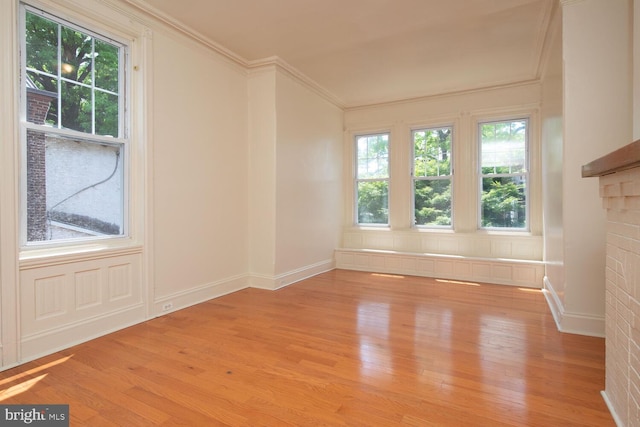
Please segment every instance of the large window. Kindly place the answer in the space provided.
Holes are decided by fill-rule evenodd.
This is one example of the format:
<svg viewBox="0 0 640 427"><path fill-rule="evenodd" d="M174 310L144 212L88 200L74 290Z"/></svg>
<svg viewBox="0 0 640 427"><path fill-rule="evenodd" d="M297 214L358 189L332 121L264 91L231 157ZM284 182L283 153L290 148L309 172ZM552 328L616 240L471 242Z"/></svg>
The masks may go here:
<svg viewBox="0 0 640 427"><path fill-rule="evenodd" d="M452 227L452 158L451 154L452 146L452 127L440 127L438 128L412 130L413 150L413 198L414 224L418 226L439 226Z"/></svg>
<svg viewBox="0 0 640 427"><path fill-rule="evenodd" d="M24 165L26 169L24 188L23 240L28 243L67 239L80 239L122 236L126 233L126 201L125 158L128 142L126 133L124 88L126 47L121 43L28 6L22 6L23 33L22 50L22 133Z"/></svg>
<svg viewBox="0 0 640 427"><path fill-rule="evenodd" d="M356 136L356 177L355 181L357 205L357 224L363 224L387 225L389 221L389 133L376 134Z"/></svg>
<svg viewBox="0 0 640 427"><path fill-rule="evenodd" d="M528 119L523 119L479 123L480 155L480 228L519 229L528 229L527 215L528 173Z"/></svg>

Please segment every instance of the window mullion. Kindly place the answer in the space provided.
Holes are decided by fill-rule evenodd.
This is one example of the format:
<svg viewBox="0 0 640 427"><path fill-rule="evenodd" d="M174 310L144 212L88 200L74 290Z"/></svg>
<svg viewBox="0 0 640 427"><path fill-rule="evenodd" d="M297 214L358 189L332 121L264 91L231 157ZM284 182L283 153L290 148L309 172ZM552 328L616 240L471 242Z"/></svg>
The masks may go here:
<svg viewBox="0 0 640 427"><path fill-rule="evenodd" d="M96 90L95 81L95 65L96 67L95 60L95 39L96 38L92 37L91 42L91 112L92 110L91 119L91 124L92 134L96 134L96 129L95 125L96 121L96 111L95 88Z"/></svg>
<svg viewBox="0 0 640 427"><path fill-rule="evenodd" d="M62 76L61 72L62 56L62 27L58 22L57 27L57 70L56 74L57 94L57 128L62 129Z"/></svg>

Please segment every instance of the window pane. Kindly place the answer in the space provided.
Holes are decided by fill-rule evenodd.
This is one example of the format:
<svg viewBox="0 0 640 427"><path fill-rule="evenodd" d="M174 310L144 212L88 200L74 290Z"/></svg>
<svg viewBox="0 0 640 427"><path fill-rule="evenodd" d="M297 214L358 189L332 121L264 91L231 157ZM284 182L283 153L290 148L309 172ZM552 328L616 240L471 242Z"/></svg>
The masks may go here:
<svg viewBox="0 0 640 427"><path fill-rule="evenodd" d="M516 177L499 177L483 178L482 183L481 208L481 221L482 227L519 228L526 228L526 179L522 176Z"/></svg>
<svg viewBox="0 0 640 427"><path fill-rule="evenodd" d="M26 67L32 69L53 75L57 75L58 56L57 52L58 40L58 24L37 15L27 12L25 26L26 50ZM55 91L55 87L46 87L45 90L50 90Z"/></svg>
<svg viewBox="0 0 640 427"><path fill-rule="evenodd" d="M483 174L503 174L522 173L526 171L526 152L527 120L518 120L516 121L498 122L481 124L480 128L481 140L481 165Z"/></svg>
<svg viewBox="0 0 640 427"><path fill-rule="evenodd" d="M451 226L452 222L451 209L451 179L436 179L434 180L416 180L414 189L415 199L415 225L442 226Z"/></svg>
<svg viewBox="0 0 640 427"><path fill-rule="evenodd" d="M388 165L388 150L389 134L381 134L377 135L361 136L357 138L357 150L358 154L357 167L358 167L357 174L358 178L362 179L375 178L386 178L389 176Z"/></svg>
<svg viewBox="0 0 640 427"><path fill-rule="evenodd" d="M388 224L388 181L367 181L365 182L358 182L357 190L358 194L358 223L379 224Z"/></svg>
<svg viewBox="0 0 640 427"><path fill-rule="evenodd" d="M28 101L27 110L27 121L36 124L57 126L57 100L58 96L57 91L57 79L44 75L32 72L27 72L27 97ZM52 87L52 91L47 89Z"/></svg>
<svg viewBox="0 0 640 427"><path fill-rule="evenodd" d="M62 26L61 35L61 73L62 77L88 85L91 85L92 81L93 46L93 38L79 31Z"/></svg>
<svg viewBox="0 0 640 427"><path fill-rule="evenodd" d="M25 31L27 65L25 82L28 96L28 108L34 106L35 95L49 97L49 109L44 119L39 115L27 114L29 122L45 124L87 133L121 137L119 133L120 91L119 85L121 68L120 59L120 47L78 30L26 11ZM39 109L45 109L45 103Z"/></svg>
<svg viewBox="0 0 640 427"><path fill-rule="evenodd" d="M100 40L95 40L95 73L96 87L105 90L116 93L119 92L119 48L113 45Z"/></svg>
<svg viewBox="0 0 640 427"><path fill-rule="evenodd" d="M92 133L92 109L91 90L89 87L83 86L69 82L63 80L61 89L62 103L62 112L61 123L62 127L87 133Z"/></svg>
<svg viewBox="0 0 640 427"><path fill-rule="evenodd" d="M27 130L27 238L28 242L94 236L123 235L124 229L123 194L123 147L119 144L99 144L76 139L70 139L31 130Z"/></svg>
<svg viewBox="0 0 640 427"><path fill-rule="evenodd" d="M102 92L96 91L95 94L95 102L96 126L95 133L99 135L108 135L116 137L118 136L118 96Z"/></svg>
<svg viewBox="0 0 640 427"><path fill-rule="evenodd" d="M433 176L447 176L451 174L451 127L432 129L413 131L414 141L414 176L420 177Z"/></svg>

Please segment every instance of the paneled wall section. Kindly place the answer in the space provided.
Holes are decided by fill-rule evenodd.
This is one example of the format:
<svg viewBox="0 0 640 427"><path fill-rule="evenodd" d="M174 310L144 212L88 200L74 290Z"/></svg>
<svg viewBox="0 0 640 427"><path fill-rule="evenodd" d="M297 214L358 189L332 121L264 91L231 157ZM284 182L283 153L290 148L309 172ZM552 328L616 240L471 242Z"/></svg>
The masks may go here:
<svg viewBox="0 0 640 427"><path fill-rule="evenodd" d="M20 297L20 322L22 341L22 359L31 359L57 348L62 348L129 325L145 319L145 309L143 299L141 260L142 256L141 252L135 252L108 256L104 255L73 263L63 260L56 261L48 260L45 266L34 261L20 269L21 290Z"/></svg>

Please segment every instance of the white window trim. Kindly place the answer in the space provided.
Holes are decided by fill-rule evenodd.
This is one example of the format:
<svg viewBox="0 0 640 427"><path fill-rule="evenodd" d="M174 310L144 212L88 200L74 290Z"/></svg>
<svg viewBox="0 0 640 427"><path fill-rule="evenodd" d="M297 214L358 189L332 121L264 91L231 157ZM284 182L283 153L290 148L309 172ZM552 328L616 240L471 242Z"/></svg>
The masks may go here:
<svg viewBox="0 0 640 427"><path fill-rule="evenodd" d="M26 163L23 146L27 127L25 113L26 89L20 80L15 82L20 103L16 124L20 138L16 143L20 158L19 182L20 186L18 195L20 213L18 217L19 227L19 260L27 262L35 262L53 257L69 257L74 255L108 251L118 252L127 248L142 247L145 241L145 208L150 202L145 197L145 180L146 158L151 150L143 148L150 132L148 113L144 110L149 101L145 91L151 84L151 72L144 67L150 60L151 31L132 14L108 5L98 8L86 8L82 0L69 0L67 7L51 0L23 0L18 8L19 24L17 28L20 51L24 45L24 11L22 5L39 9L63 21L81 23L80 29L93 28L90 32L106 40L113 40L125 46L125 75L123 96L125 97L123 117L120 121L121 126L128 126L124 132L127 136L123 149L124 159L124 199L124 235L103 237L95 239L49 241L26 244ZM100 140L101 136L81 134L87 139ZM15 69L23 69L24 64L15 59ZM123 139L106 138L113 143ZM64 133L74 131L58 130Z"/></svg>

